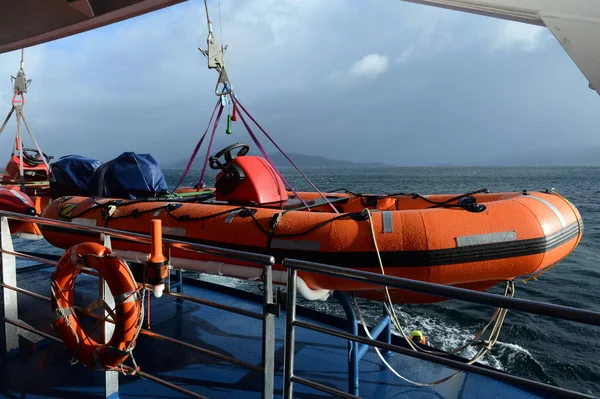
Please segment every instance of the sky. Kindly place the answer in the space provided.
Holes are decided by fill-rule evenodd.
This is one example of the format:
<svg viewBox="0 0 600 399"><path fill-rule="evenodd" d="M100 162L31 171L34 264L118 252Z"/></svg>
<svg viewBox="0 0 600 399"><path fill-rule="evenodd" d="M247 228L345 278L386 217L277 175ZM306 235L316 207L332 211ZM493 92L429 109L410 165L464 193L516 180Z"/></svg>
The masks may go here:
<svg viewBox="0 0 600 399"><path fill-rule="evenodd" d="M238 99L285 151L341 159L406 166L449 164L508 164L531 158L541 159L600 145L600 98L549 31L544 28L391 0L250 0L244 1L222 0L209 3L216 39L228 45L224 59ZM25 72L32 81L23 111L44 152L57 157L73 153L107 161L126 151L151 154L163 165L187 159L205 128L217 98L214 93L217 76L196 47L206 47L207 29L203 2L195 0L99 29L25 49ZM9 75L17 74L20 52L0 54L0 117L9 111L12 92ZM252 142L240 122L235 122L232 135L226 135L224 123L219 128L212 153L235 141ZM16 124L13 120L0 138L0 158L10 154Z"/></svg>

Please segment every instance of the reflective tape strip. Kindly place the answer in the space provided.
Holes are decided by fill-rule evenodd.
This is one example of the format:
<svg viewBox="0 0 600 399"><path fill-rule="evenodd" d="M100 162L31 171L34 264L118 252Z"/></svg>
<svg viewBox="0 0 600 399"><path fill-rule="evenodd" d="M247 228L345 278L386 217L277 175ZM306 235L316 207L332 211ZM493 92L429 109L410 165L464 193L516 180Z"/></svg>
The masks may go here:
<svg viewBox="0 0 600 399"><path fill-rule="evenodd" d="M135 291L131 291L125 293L114 296L114 300L116 305L119 305L138 300L139 296L137 292Z"/></svg>
<svg viewBox="0 0 600 399"><path fill-rule="evenodd" d="M104 204L108 202L114 201L114 200L110 198L106 198L102 199L95 198L95 202L99 204Z"/></svg>
<svg viewBox="0 0 600 399"><path fill-rule="evenodd" d="M30 205L30 202L24 197L22 193L16 190L11 189L10 191L13 195L19 199L24 203L28 205Z"/></svg>
<svg viewBox="0 0 600 399"><path fill-rule="evenodd" d="M478 245L504 242L513 241L517 241L516 231L506 231L504 232L498 232L467 236L460 236L456 238L457 247L462 247Z"/></svg>
<svg viewBox="0 0 600 399"><path fill-rule="evenodd" d="M383 211L382 214L383 232L386 233L391 233L394 231L393 226L393 215L391 211Z"/></svg>
<svg viewBox="0 0 600 399"><path fill-rule="evenodd" d="M271 248L284 249L297 250L318 251L320 248L320 242L316 241L308 241L292 240L276 239L271 240Z"/></svg>
<svg viewBox="0 0 600 399"><path fill-rule="evenodd" d="M566 222L563 215L560 212L555 206L546 200L542 198L531 195L528 195L524 197L534 199L544 204L549 207L559 220L562 228L566 227Z"/></svg>
<svg viewBox="0 0 600 399"><path fill-rule="evenodd" d="M96 226L97 224L97 220L93 219L85 218L75 218L71 220L71 222L80 224L88 226Z"/></svg>
<svg viewBox="0 0 600 399"><path fill-rule="evenodd" d="M167 235L180 236L185 236L186 234L186 229L184 228L180 228L167 226L163 226L162 229L162 233Z"/></svg>
<svg viewBox="0 0 600 399"><path fill-rule="evenodd" d="M56 316L56 320L68 318L68 317L74 315L69 307L66 308L58 308L55 310Z"/></svg>
<svg viewBox="0 0 600 399"><path fill-rule="evenodd" d="M225 222L226 223L231 223L237 214L241 212L243 210L241 209L233 211L226 217Z"/></svg>

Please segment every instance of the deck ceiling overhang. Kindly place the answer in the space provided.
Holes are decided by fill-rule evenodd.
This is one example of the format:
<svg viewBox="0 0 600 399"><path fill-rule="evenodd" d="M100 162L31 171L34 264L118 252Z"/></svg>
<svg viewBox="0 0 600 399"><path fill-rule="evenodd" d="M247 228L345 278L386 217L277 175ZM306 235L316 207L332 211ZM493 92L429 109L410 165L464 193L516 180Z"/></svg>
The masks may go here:
<svg viewBox="0 0 600 399"><path fill-rule="evenodd" d="M180 3L187 0L1 0L0 5L0 53L6 52L35 45L69 36L121 21Z"/></svg>

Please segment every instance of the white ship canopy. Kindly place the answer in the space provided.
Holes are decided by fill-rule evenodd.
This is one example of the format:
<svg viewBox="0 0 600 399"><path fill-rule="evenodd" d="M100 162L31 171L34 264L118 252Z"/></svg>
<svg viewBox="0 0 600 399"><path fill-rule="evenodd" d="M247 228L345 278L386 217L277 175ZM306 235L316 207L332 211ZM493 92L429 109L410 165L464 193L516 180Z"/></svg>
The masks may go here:
<svg viewBox="0 0 600 399"><path fill-rule="evenodd" d="M552 33L588 80L591 88L595 90L600 94L600 0L595 0L402 0L410 2L431 6L446 8L535 25L546 26Z"/></svg>

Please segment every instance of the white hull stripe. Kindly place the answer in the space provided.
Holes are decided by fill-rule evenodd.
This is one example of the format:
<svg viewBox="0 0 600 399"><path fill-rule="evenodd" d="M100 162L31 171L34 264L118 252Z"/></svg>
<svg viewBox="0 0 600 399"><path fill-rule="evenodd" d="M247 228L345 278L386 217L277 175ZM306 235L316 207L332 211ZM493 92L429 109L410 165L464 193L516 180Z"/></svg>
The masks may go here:
<svg viewBox="0 0 600 399"><path fill-rule="evenodd" d="M563 215L562 214L555 206L546 200L532 195L529 195L525 197L527 198L531 198L543 203L544 204L549 207L556 216L558 219L560 223L563 228L567 225Z"/></svg>
<svg viewBox="0 0 600 399"><path fill-rule="evenodd" d="M22 193L16 190L10 189L11 194L12 194L19 199L25 204L30 205L30 202L24 197Z"/></svg>
<svg viewBox="0 0 600 399"><path fill-rule="evenodd" d="M467 236L462 236L456 237L457 247L464 247L477 245L498 243L502 242L515 241L517 240L516 231L506 231L504 232L499 232L483 234Z"/></svg>

